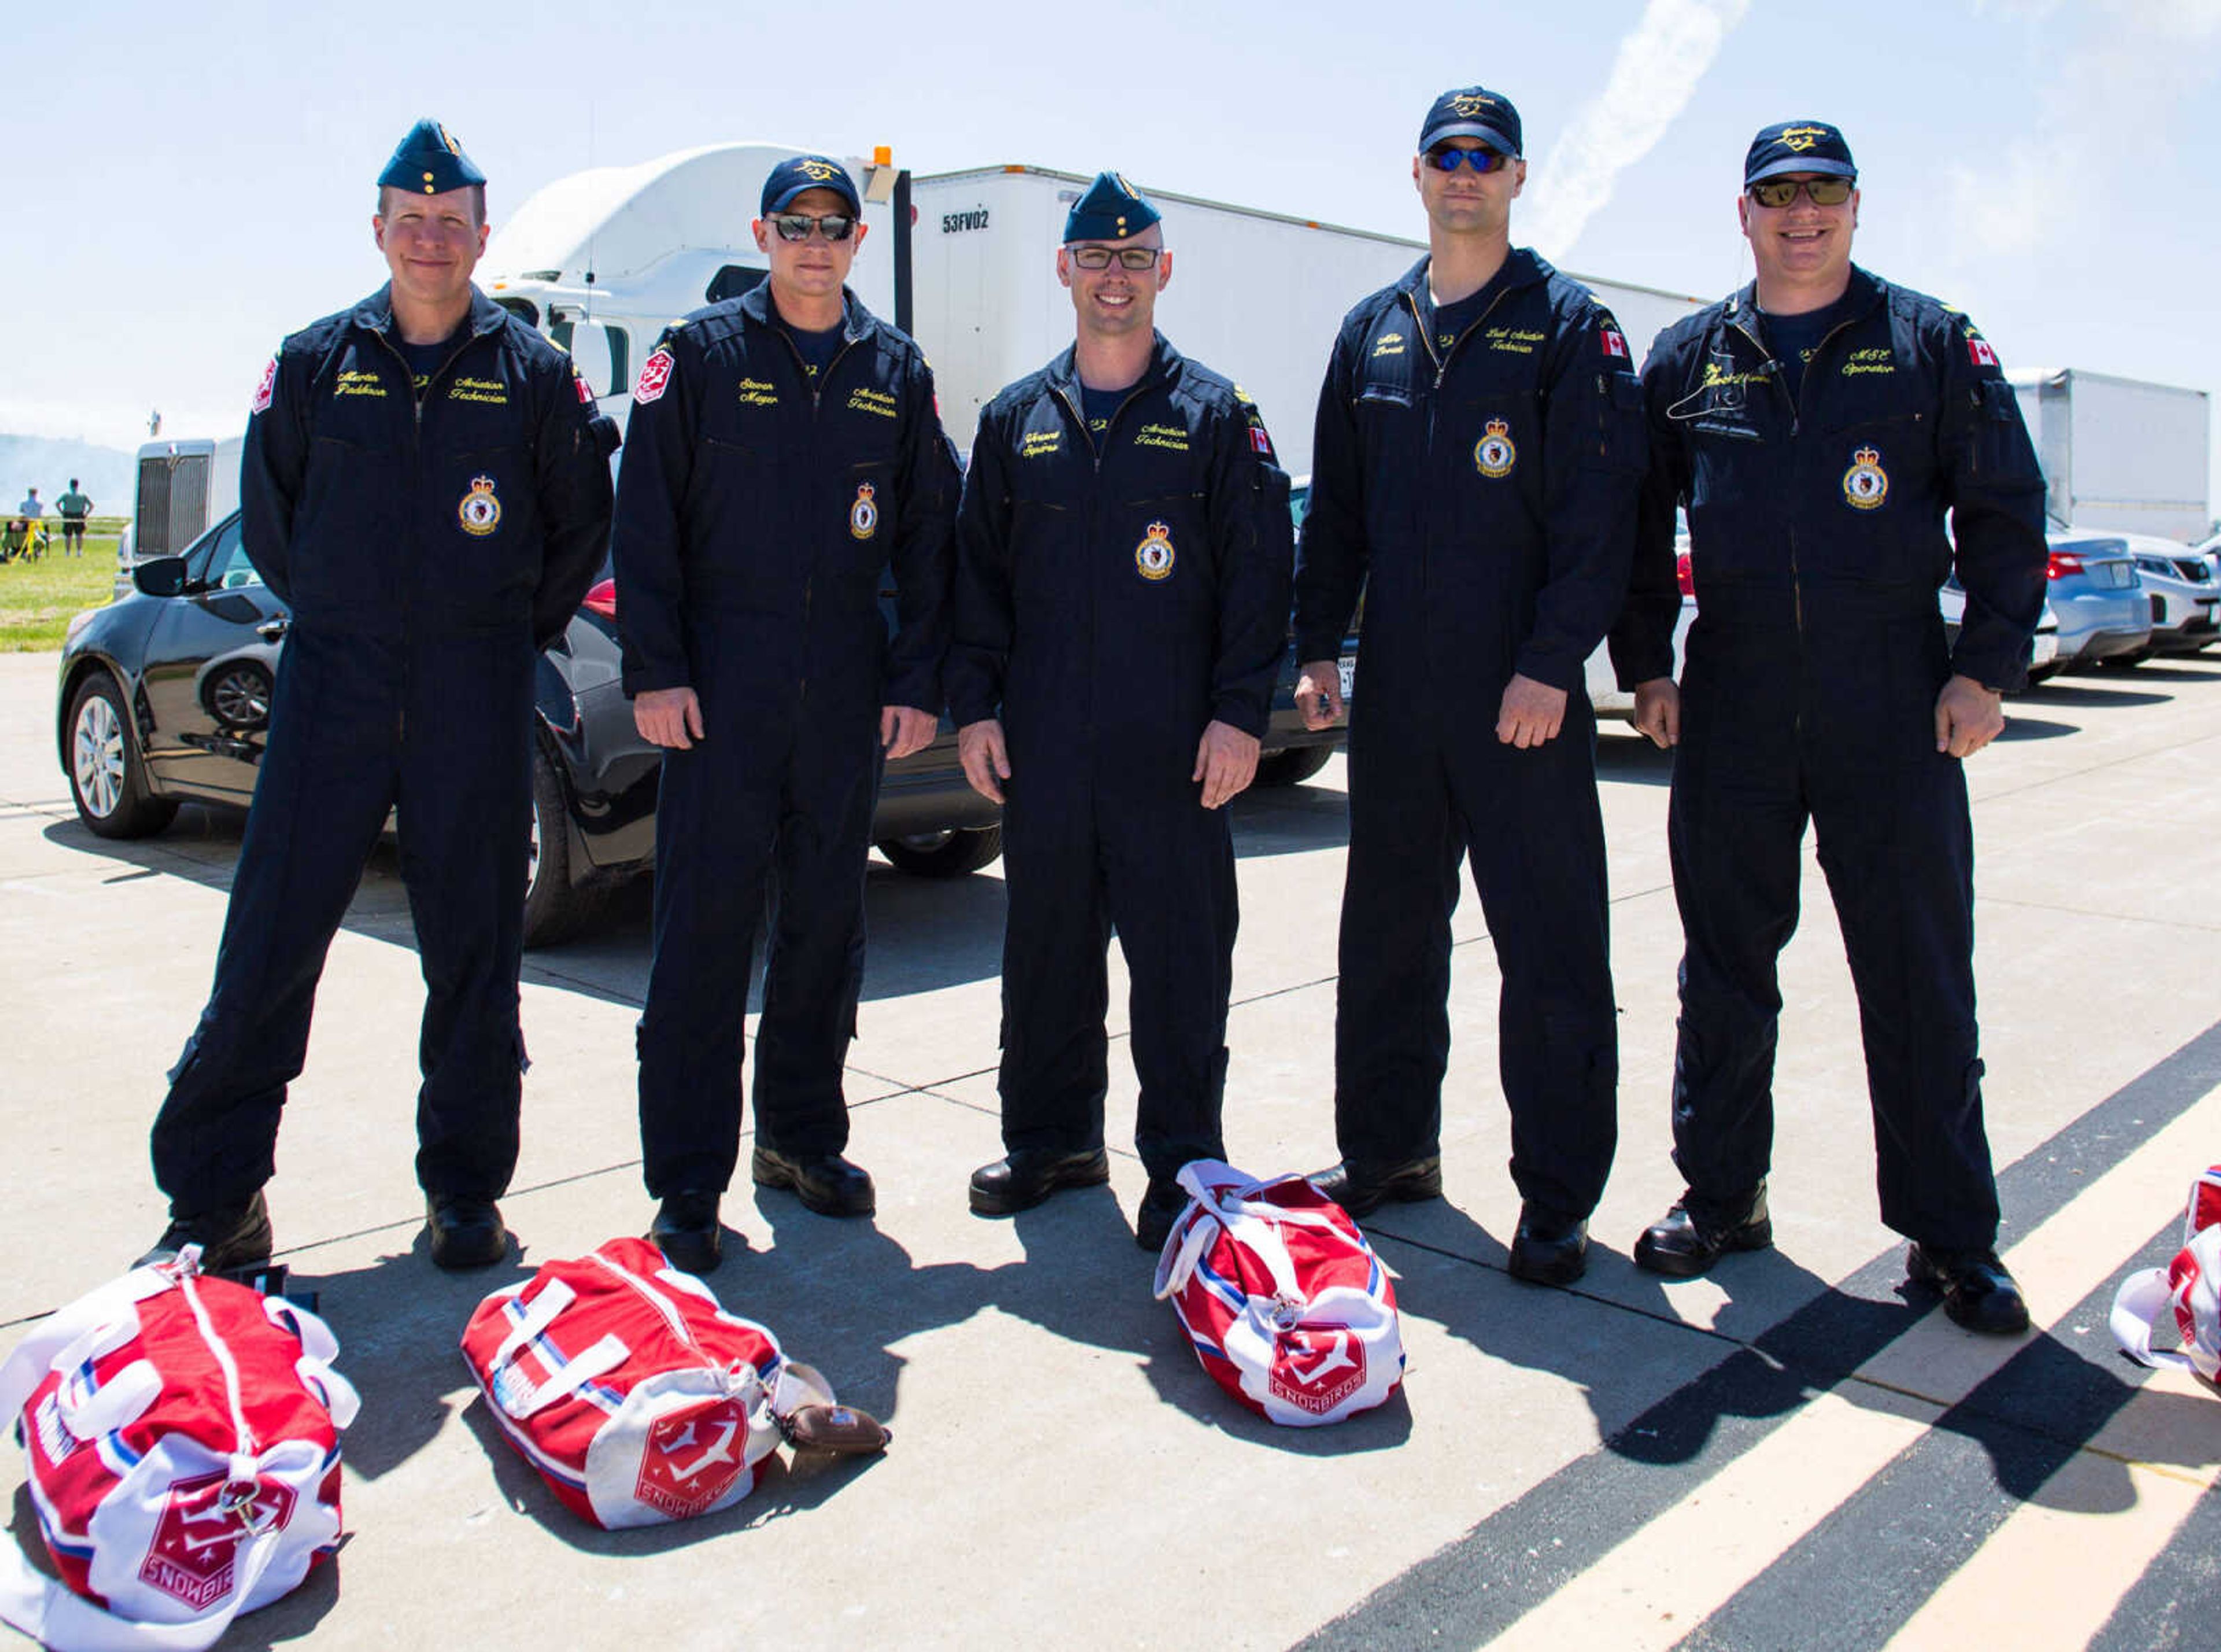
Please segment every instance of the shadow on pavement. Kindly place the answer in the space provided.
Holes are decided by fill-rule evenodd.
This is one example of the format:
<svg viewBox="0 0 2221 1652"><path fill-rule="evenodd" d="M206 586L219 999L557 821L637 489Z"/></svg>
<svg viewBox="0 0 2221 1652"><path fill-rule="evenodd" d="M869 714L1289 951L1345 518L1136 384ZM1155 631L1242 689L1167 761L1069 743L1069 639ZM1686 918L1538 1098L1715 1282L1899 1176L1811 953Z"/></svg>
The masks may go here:
<svg viewBox="0 0 2221 1652"><path fill-rule="evenodd" d="M2085 708L2105 708L2165 704L2169 697L2164 694L2096 686L2094 681L2080 680L2070 683L2055 678L2036 687L2016 703L2032 703L2041 705Z"/></svg>
<svg viewBox="0 0 2221 1652"><path fill-rule="evenodd" d="M2000 742L2030 741L2055 738L2080 732L2080 725L2021 716L2016 713L2008 713L2005 727L1997 737Z"/></svg>

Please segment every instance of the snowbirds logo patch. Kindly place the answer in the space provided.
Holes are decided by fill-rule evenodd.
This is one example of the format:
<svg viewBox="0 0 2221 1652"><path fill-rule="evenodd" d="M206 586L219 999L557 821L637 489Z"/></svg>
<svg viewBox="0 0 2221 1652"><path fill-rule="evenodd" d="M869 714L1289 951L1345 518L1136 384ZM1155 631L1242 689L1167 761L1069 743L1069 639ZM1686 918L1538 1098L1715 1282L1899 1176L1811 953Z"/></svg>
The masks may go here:
<svg viewBox="0 0 2221 1652"><path fill-rule="evenodd" d="M1476 468L1482 476L1498 479L1512 472L1517 460L1516 447L1509 438L1507 422L1498 418L1486 422L1483 437L1477 442L1473 455Z"/></svg>
<svg viewBox="0 0 2221 1652"><path fill-rule="evenodd" d="M278 366L278 357L272 356L266 366L251 404L251 415L263 413L272 405Z"/></svg>
<svg viewBox="0 0 2221 1652"><path fill-rule="evenodd" d="M1269 1392L1275 1397L1312 1415L1323 1415L1334 1410L1364 1385L1367 1367L1364 1344L1344 1326L1300 1326L1284 1330L1268 1380Z"/></svg>
<svg viewBox="0 0 2221 1652"><path fill-rule="evenodd" d="M634 396L636 404L644 404L654 402L664 393L673 370L674 359L667 349L659 347L650 354L643 364L636 382Z"/></svg>
<svg viewBox="0 0 2221 1652"><path fill-rule="evenodd" d="M689 1517L710 1510L727 1492L747 1466L743 1448L748 1444L747 1419L740 1400L729 1399L711 1405L673 1413L659 1419L650 1430L635 1487L637 1500L674 1519Z"/></svg>
<svg viewBox="0 0 2221 1652"><path fill-rule="evenodd" d="M1136 548L1135 557L1137 572L1143 579L1154 583L1170 578L1175 564L1176 555L1167 524L1159 522L1148 525L1143 540Z"/></svg>
<svg viewBox="0 0 2221 1652"><path fill-rule="evenodd" d="M232 1592L237 1549L246 1537L285 1524L295 1501L293 1490L275 1480L231 1480L226 1473L219 1472L173 1484L139 1574L141 1580L182 1602L198 1613Z"/></svg>
<svg viewBox="0 0 2221 1652"><path fill-rule="evenodd" d="M497 531L503 510L496 494L494 479L488 476L480 475L472 479L468 491L458 506L459 523L462 531L473 537L486 537Z"/></svg>
<svg viewBox="0 0 2221 1652"><path fill-rule="evenodd" d="M1889 485L1888 478L1881 466L1880 453L1869 446L1855 451L1852 464L1842 480L1845 504L1856 510L1869 510L1878 509L1885 503Z"/></svg>
<svg viewBox="0 0 2221 1652"><path fill-rule="evenodd" d="M874 535L879 517L879 510L874 501L875 489L870 482L860 484L848 515L849 529L853 537L860 541L869 540Z"/></svg>

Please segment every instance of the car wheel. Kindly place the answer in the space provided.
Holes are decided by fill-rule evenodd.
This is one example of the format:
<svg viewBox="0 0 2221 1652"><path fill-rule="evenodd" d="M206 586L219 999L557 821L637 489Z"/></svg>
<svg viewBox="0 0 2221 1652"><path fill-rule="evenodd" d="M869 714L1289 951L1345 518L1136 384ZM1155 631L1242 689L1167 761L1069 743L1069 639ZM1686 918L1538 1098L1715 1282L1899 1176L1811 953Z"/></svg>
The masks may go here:
<svg viewBox="0 0 2221 1652"><path fill-rule="evenodd" d="M82 821L95 835L111 839L133 839L160 832L177 813L177 801L152 794L119 686L106 672L95 672L82 680L72 698L69 713L69 775L73 801Z"/></svg>
<svg viewBox="0 0 2221 1652"><path fill-rule="evenodd" d="M256 660L234 662L208 683L203 691L203 704L218 723L228 730L253 731L267 726L275 685L269 669Z"/></svg>
<svg viewBox="0 0 2221 1652"><path fill-rule="evenodd" d="M524 947L535 948L562 941L577 932L597 904L591 887L574 887L570 863L567 800L557 765L535 742L532 773L532 803L522 936Z"/></svg>
<svg viewBox="0 0 2221 1652"><path fill-rule="evenodd" d="M1259 759L1254 782L1259 786L1286 786L1307 781L1321 772L1334 754L1336 748L1329 742L1266 753Z"/></svg>
<svg viewBox="0 0 2221 1652"><path fill-rule="evenodd" d="M876 846L896 868L916 875L949 879L969 873L990 865L1001 854L1001 829L1000 825L911 835L879 842Z"/></svg>

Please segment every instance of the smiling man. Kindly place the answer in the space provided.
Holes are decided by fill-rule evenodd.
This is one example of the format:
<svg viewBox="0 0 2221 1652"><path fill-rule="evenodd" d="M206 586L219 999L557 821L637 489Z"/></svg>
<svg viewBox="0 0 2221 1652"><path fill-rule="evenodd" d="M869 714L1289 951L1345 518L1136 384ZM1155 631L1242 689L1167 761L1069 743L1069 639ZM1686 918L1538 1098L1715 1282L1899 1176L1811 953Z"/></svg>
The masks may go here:
<svg viewBox="0 0 2221 1652"><path fill-rule="evenodd" d="M1342 1162L1312 1180L1353 1214L1440 1195L1442 1091L1448 1058L1451 929L1461 858L1470 863L1501 971L1498 1074L1512 1121L1511 1176L1523 1198L1509 1267L1529 1282L1564 1286L1585 1270L1587 1219L1606 1181L1616 1142L1617 1032L1608 951L1605 861L1583 664L1610 624L1624 593L1643 439L1626 346L1612 317L1586 289L1510 239L1511 210L1527 178L1519 112L1501 94L1473 86L1443 93L1426 113L1411 173L1429 225L1429 253L1397 283L1359 302L1336 339L1317 409L1313 480L1295 585L1299 699L1313 728L1343 713L1336 655L1361 591L1367 605L1349 748L1350 838L1339 940L1334 1117Z"/></svg>
<svg viewBox="0 0 2221 1652"><path fill-rule="evenodd" d="M1673 1105L1675 1161L1689 1184L1682 1199L1636 1242L1636 1262L1670 1277L1704 1273L1725 1253L1767 1247L1779 954L1797 924L1804 828L1815 827L1859 1000L1884 1222L1910 1239L1909 1278L1941 1291L1950 1318L1974 1330L2012 1334L2029 1323L2024 1299L1994 1252L1999 1211L1984 1126L1972 958L1972 831L1962 762L2002 731L2001 691L2021 685L2044 594L2043 480L1995 351L1963 315L1854 266L1850 250L1861 198L1849 145L1836 127L1806 119L1766 127L1748 149L1738 216L1756 268L1751 286L1661 333L1642 371L1652 460L1639 517L1632 590L1612 645L1619 681L1635 691L1636 726L1676 754L1667 830L1686 942ZM1680 684L1670 675L1680 602L1674 549L1675 507L1686 507L1697 611ZM1936 590L1955 570L1967 600L1958 641L1947 648Z"/></svg>
<svg viewBox="0 0 2221 1652"><path fill-rule="evenodd" d="M1252 781L1285 635L1291 549L1288 484L1254 404L1228 380L1180 356L1154 327L1154 303L1173 274L1159 212L1117 174L1103 172L1071 208L1055 268L1075 307L1076 344L1048 366L1006 388L983 410L961 508L949 693L967 779L1005 808L1006 921L999 1087L1005 1155L973 1173L968 1198L976 1214L1007 1217L1064 1188L1105 1181L1107 948L1115 927L1131 976L1131 1052L1140 1086L1136 1145L1150 1179L1135 1222L1137 1243L1157 1249L1186 1201L1174 1178L1190 1159L1223 1157L1221 1117L1236 903L1233 848L1224 805Z"/></svg>
<svg viewBox="0 0 2221 1652"><path fill-rule="evenodd" d="M617 436L561 352L476 290L470 278L487 240L484 176L447 129L428 119L412 128L380 176L372 231L391 280L368 300L289 336L264 373L251 408L240 479L244 550L291 615L272 717L235 873L210 1002L177 1067L152 1135L154 1167L174 1218L146 1261L197 1242L210 1269L253 1265L272 1250L264 1196L289 1083L303 1071L315 993L329 945L389 814L397 817L399 854L428 990L419 1051L417 1175L426 1195L431 1260L443 1267L486 1266L504 1255L509 1240L497 1204L516 1165L523 1050L517 994L530 817L534 655L566 628L606 547L610 504L607 459Z"/></svg>
<svg viewBox="0 0 2221 1652"><path fill-rule="evenodd" d="M743 1027L752 948L766 910L763 1007L755 1050L754 1182L791 1190L815 1213L867 1217L876 1208L870 1173L846 1158L845 1056L854 1029L865 947L864 873L882 760L921 750L937 731L957 466L938 419L931 373L914 341L868 312L843 285L867 233L854 184L838 160L803 154L768 173L752 231L769 273L752 291L696 312L666 331L641 368L618 491L615 551L625 685L642 736L665 749L658 805L654 960L637 1042L645 1181L659 1208L650 1234L679 1267L706 1273L722 1259L719 1201L738 1162ZM896 582L898 629L890 641L878 602L883 568Z"/></svg>

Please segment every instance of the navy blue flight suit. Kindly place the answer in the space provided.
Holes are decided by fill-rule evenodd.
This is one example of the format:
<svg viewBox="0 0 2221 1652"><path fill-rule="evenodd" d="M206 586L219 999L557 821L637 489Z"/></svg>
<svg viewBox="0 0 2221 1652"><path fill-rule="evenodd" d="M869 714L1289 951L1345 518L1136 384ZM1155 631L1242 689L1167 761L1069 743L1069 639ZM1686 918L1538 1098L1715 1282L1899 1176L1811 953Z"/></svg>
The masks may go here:
<svg viewBox="0 0 2221 1652"><path fill-rule="evenodd" d="M865 948L864 870L881 765L879 710L888 704L938 711L958 467L938 420L930 371L917 344L848 297L842 344L814 382L762 286L695 313L667 330L641 370L618 489L615 551L627 693L691 685L699 698L706 738L663 755L658 807L654 961L638 1040L645 1180L651 1197L724 1190L738 1159L743 1028L750 958L760 920L769 920L754 1091L760 1144L797 1157L841 1152L848 1137L841 1074L854 1026ZM890 561L898 587L898 630L891 643L878 596Z"/></svg>
<svg viewBox="0 0 2221 1652"><path fill-rule="evenodd" d="M286 1086L303 1069L316 987L331 942L389 812L398 814L399 852L428 991L420 1046L417 1178L432 1197L497 1198L505 1188L516 1156L522 1050L518 987L530 804L535 650L562 635L608 544L614 425L598 415L566 354L477 291L460 339L418 391L385 291L285 340L257 397L246 436L241 485L244 550L291 617L209 1003L175 1069L152 1136L155 1176L180 1216L244 1202L270 1178Z"/></svg>
<svg viewBox="0 0 2221 1652"><path fill-rule="evenodd" d="M1511 1174L1524 1199L1566 1218L1586 1217L1600 1197L1616 1146L1617 1029L1609 961L1605 850L1594 776L1594 726L1583 669L1622 603L1643 450L1637 385L1616 322L1588 291L1525 249L1513 249L1478 318L1454 338L1434 337L1425 261L1351 310L1336 339L1317 410L1313 478L1295 585L1298 657L1334 658L1362 588L1363 628L1349 734L1350 838L1340 937L1336 1095L1336 1136L1345 1160L1380 1167L1437 1154L1449 1038L1447 999L1460 858L1469 859L1501 969L1499 1075L1512 1120ZM1514 673L1567 692L1561 733L1524 751L1497 741L1501 697Z"/></svg>
<svg viewBox="0 0 2221 1652"><path fill-rule="evenodd" d="M1668 835L1686 938L1673 1109L1677 1162L1698 1201L1734 1208L1768 1171L1773 1134L1772 1081L1780 1004L1775 961L1798 921L1801 836L1810 818L1841 924L1861 1013L1885 1223L1933 1247L1984 1249L1993 1244L1999 1209L1982 1117L1973 969L1971 823L1961 760L1936 751L1934 704L1954 672L2001 691L2020 686L2044 597L2043 482L2015 400L1991 347L1956 311L1855 268L1840 321L1811 353L1792 404L1750 288L1661 332L1642 371L1651 452L1628 606L1612 641L1622 685L1671 675L1675 617L1674 510L1686 504L1698 612L1686 641ZM1936 593L1955 566L1967 600L1956 647L1947 647Z"/></svg>
<svg viewBox="0 0 2221 1652"><path fill-rule="evenodd" d="M1227 380L1181 356L1159 335L1149 366L1099 435L1090 435L1072 351L1003 391L983 410L964 490L948 688L958 725L1000 717L1011 768L1004 824L1008 907L1003 965L1001 1098L1005 1148L1083 1151L1103 1145L1106 1072L1107 944L1115 928L1129 968L1132 1059L1140 1081L1136 1148L1152 1179L1168 1180L1191 1158L1223 1156L1221 1123L1232 954L1239 913L1228 813L1204 808L1192 774L1200 738L1212 720L1261 736L1286 635L1292 535L1287 483L1254 405Z"/></svg>

